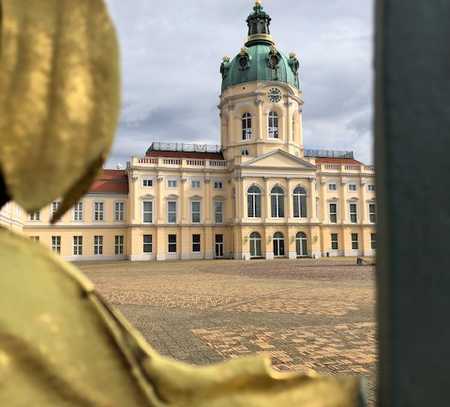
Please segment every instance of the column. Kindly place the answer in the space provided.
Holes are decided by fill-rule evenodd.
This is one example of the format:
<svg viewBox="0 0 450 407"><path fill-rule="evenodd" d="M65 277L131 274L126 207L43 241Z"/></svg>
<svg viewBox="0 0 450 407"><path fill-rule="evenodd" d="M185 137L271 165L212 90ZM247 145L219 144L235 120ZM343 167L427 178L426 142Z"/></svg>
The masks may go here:
<svg viewBox="0 0 450 407"><path fill-rule="evenodd" d="M285 243L286 249L289 259L296 259L297 257L296 242L296 233L297 231L295 227L289 225L288 229L288 233L285 239Z"/></svg>
<svg viewBox="0 0 450 407"><path fill-rule="evenodd" d="M367 196L366 191L367 181L362 179L360 187L360 194L359 194L361 199L360 202L361 202L359 210L361 211L361 215L360 219L364 225L369 223L368 214Z"/></svg>
<svg viewBox="0 0 450 407"><path fill-rule="evenodd" d="M310 178L309 181L309 187L310 191L309 196L309 204L310 208L309 212L310 222L313 223L317 223L318 221L317 217L316 188L316 179L314 178Z"/></svg>
<svg viewBox="0 0 450 407"><path fill-rule="evenodd" d="M178 250L181 254L181 258L182 260L186 260L191 258L192 250L192 243L191 228L190 228L186 226L179 229L180 233L177 235L179 236L177 244L179 245Z"/></svg>
<svg viewBox="0 0 450 407"><path fill-rule="evenodd" d="M204 229L203 238L204 246L203 250L205 254L205 259L213 259L214 257L214 231L213 227L205 227Z"/></svg>
<svg viewBox="0 0 450 407"><path fill-rule="evenodd" d="M166 223L164 221L164 198L162 194L163 188L163 183L164 177L160 176L157 176L157 192L155 202L156 206L157 207L153 209L156 210L156 217L154 217L158 220L155 222L159 225L160 224Z"/></svg>
<svg viewBox="0 0 450 407"><path fill-rule="evenodd" d="M339 195L340 195L339 209L340 215L340 223L343 224L348 224L349 220L347 214L348 212L347 207L346 196L346 191L347 181L345 180L341 180Z"/></svg>
<svg viewBox="0 0 450 407"><path fill-rule="evenodd" d="M165 228L159 227L156 230L156 234L153 235L156 237L156 242L153 243L154 247L156 244L156 248L153 249L156 253L156 258L158 261L162 261L166 259L166 254L168 249L167 244L167 234Z"/></svg>
<svg viewBox="0 0 450 407"><path fill-rule="evenodd" d="M241 199L240 188L240 178L236 176L235 178L234 176L234 186L235 194L234 198L235 216L235 223L240 223L241 219L241 215L240 211L239 200Z"/></svg>
<svg viewBox="0 0 450 407"><path fill-rule="evenodd" d="M211 180L209 177L205 177L204 182L204 189L205 193L204 196L205 198L203 203L204 219L205 224L210 224L212 223L211 214Z"/></svg>
<svg viewBox="0 0 450 407"><path fill-rule="evenodd" d="M265 256L267 260L272 260L274 259L273 246L273 232L271 229L265 228L264 234L262 237L263 241L261 242L262 244L262 248L266 247L265 248Z"/></svg>
<svg viewBox="0 0 450 407"><path fill-rule="evenodd" d="M285 213L286 223L288 223L293 220L293 198L292 183L292 179L288 177L286 179L286 184L287 188L286 189L285 204L285 208L286 212Z"/></svg>
<svg viewBox="0 0 450 407"><path fill-rule="evenodd" d="M188 206L189 202L186 202L185 195L185 191L187 182L187 178L182 176L180 182L181 182L180 189L180 205L179 203L180 209L180 217L181 223L182 225L188 223L187 219Z"/></svg>
<svg viewBox="0 0 450 407"><path fill-rule="evenodd" d="M256 139L261 142L264 138L263 107L263 102L264 100L262 96L257 96L256 100L255 101L257 108L257 122Z"/></svg>
<svg viewBox="0 0 450 407"><path fill-rule="evenodd" d="M137 215L139 212L136 208L137 205L139 205L140 201L138 197L137 196L137 186L139 178L139 177L135 175L131 176L130 190L129 197L130 197L128 207L129 205L130 217L130 224L134 224L138 223Z"/></svg>
<svg viewBox="0 0 450 407"><path fill-rule="evenodd" d="M269 186L269 178L265 177L264 178L264 193L262 201L264 202L263 215L264 220L265 218L265 222L269 222L271 218L271 200Z"/></svg>

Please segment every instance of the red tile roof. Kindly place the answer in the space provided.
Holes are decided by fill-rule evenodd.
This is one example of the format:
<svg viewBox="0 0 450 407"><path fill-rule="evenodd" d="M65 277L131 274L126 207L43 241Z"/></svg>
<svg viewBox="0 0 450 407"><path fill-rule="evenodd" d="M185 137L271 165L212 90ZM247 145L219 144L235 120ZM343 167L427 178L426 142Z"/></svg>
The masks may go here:
<svg viewBox="0 0 450 407"><path fill-rule="evenodd" d="M330 164L340 164L359 165L363 165L362 163L358 161L353 159L343 158L316 158L316 162L317 164L321 163Z"/></svg>
<svg viewBox="0 0 450 407"><path fill-rule="evenodd" d="M107 193L124 194L128 194L129 190L128 181L128 176L126 170L117 170L103 169L99 174L92 185L89 191L91 193Z"/></svg>
<svg viewBox="0 0 450 407"><path fill-rule="evenodd" d="M202 152L192 152L170 151L160 151L155 150L151 151L148 151L146 155L148 157L161 157L176 158L199 159L222 160L224 159L222 153Z"/></svg>

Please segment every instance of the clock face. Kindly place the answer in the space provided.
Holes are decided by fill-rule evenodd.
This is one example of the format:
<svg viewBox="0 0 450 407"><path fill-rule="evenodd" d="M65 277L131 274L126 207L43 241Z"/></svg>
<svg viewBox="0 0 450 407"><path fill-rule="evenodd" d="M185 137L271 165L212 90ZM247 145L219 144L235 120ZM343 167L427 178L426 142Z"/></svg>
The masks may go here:
<svg viewBox="0 0 450 407"><path fill-rule="evenodd" d="M270 101L274 103L278 103L282 99L282 95L280 90L276 88L271 88L268 93L268 97Z"/></svg>

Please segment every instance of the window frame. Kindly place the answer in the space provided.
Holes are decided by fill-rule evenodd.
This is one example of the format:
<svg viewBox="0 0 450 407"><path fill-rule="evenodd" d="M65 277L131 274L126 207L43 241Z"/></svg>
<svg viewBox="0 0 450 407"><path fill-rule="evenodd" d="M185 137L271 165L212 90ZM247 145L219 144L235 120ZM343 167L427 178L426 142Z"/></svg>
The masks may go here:
<svg viewBox="0 0 450 407"><path fill-rule="evenodd" d="M74 222L82 222L84 217L84 208L83 201L79 201L75 203L73 209L73 214L72 218Z"/></svg>
<svg viewBox="0 0 450 407"><path fill-rule="evenodd" d="M147 199L142 201L142 223L145 224L153 224L154 222L154 200L152 199ZM146 204L150 204L151 208L150 210L146 210ZM150 215L151 220L150 221L146 221L146 215Z"/></svg>
<svg viewBox="0 0 450 407"><path fill-rule="evenodd" d="M114 201L114 221L117 222L124 222L125 220L125 202L123 201ZM118 205L119 207L119 212L118 209ZM121 210L120 208L121 205Z"/></svg>
<svg viewBox="0 0 450 407"><path fill-rule="evenodd" d="M285 192L282 187L277 185L278 186L274 186L271 190L270 196L271 200L271 218L277 219L281 219L285 217ZM273 192L277 189L278 189L282 191L283 192L277 192L279 191ZM275 201L275 206L274 204Z"/></svg>
<svg viewBox="0 0 450 407"><path fill-rule="evenodd" d="M348 192L357 192L358 186L357 184L353 183L349 183L348 186Z"/></svg>
<svg viewBox="0 0 450 407"><path fill-rule="evenodd" d="M168 246L167 248L169 256L170 255L177 254L177 234L168 234L168 240L167 238ZM175 241L174 242L172 241L171 243L171 237L175 237ZM171 245L173 250L173 245L175 249L175 251L171 250Z"/></svg>
<svg viewBox="0 0 450 407"><path fill-rule="evenodd" d="M247 190L247 218L262 218L262 191L260 187L256 185L251 185ZM257 188L258 192L255 191Z"/></svg>
<svg viewBox="0 0 450 407"><path fill-rule="evenodd" d="M178 181L179 180L171 178L173 179L167 179L167 188L170 189L176 189L178 186ZM171 183L173 184L174 182L174 185L171 185Z"/></svg>
<svg viewBox="0 0 450 407"><path fill-rule="evenodd" d="M371 233L370 236L370 242L371 248L372 250L376 250L376 245L377 241L376 236L378 234L374 233Z"/></svg>
<svg viewBox="0 0 450 407"><path fill-rule="evenodd" d="M151 234L144 234L142 238L142 244L143 242L142 249L144 254L152 254L153 252L153 235ZM146 242L146 238L149 238L149 242ZM148 248L151 250L146 250L146 247Z"/></svg>
<svg viewBox="0 0 450 407"><path fill-rule="evenodd" d="M201 187L201 181L199 180L194 179L192 180L191 181L191 188L194 189L200 189ZM194 184L195 182L195 186Z"/></svg>
<svg viewBox="0 0 450 407"><path fill-rule="evenodd" d="M215 180L217 181L214 181L214 189L222 190L224 188L224 184L223 181L219 180Z"/></svg>
<svg viewBox="0 0 450 407"><path fill-rule="evenodd" d="M224 222L224 202L225 201L216 199L215 201L214 199L214 216L215 224L223 224ZM217 209L219 205L221 209L219 213L217 210ZM218 220L218 215L220 212L220 220Z"/></svg>
<svg viewBox="0 0 450 407"><path fill-rule="evenodd" d="M53 218L56 213L60 207L61 205L61 201L57 200L56 201L52 201L51 206L51 214L50 218Z"/></svg>
<svg viewBox="0 0 450 407"><path fill-rule="evenodd" d="M370 202L368 205L369 223L374 224L376 224L377 220L377 216L376 203L374 202ZM371 209L373 206L374 210L372 212Z"/></svg>
<svg viewBox="0 0 450 407"><path fill-rule="evenodd" d="M143 177L142 180L142 187L145 188L153 188L153 178L147 177ZM150 185L145 185L147 183Z"/></svg>
<svg viewBox="0 0 450 407"><path fill-rule="evenodd" d="M83 236L81 235L74 235L72 241L73 239L73 255L76 256L82 256L83 254Z"/></svg>
<svg viewBox="0 0 450 407"><path fill-rule="evenodd" d="M339 250L339 234L337 233L330 233L330 246L331 250ZM335 236L335 240L334 238Z"/></svg>
<svg viewBox="0 0 450 407"><path fill-rule="evenodd" d="M268 138L274 140L278 140L280 139L279 128L280 120L278 112L277 112L273 110L269 112L268 117Z"/></svg>
<svg viewBox="0 0 450 407"><path fill-rule="evenodd" d="M349 202L348 206L349 210L349 217L350 223L355 224L359 223L358 222L358 204L355 202ZM352 207L354 207L354 211L352 211Z"/></svg>
<svg viewBox="0 0 450 407"><path fill-rule="evenodd" d="M62 240L61 235L52 235L51 237L52 251L58 254L61 254L61 250Z"/></svg>
<svg viewBox="0 0 450 407"><path fill-rule="evenodd" d="M329 183L328 184L328 191L331 192L336 192L337 190L337 183L333 182Z"/></svg>
<svg viewBox="0 0 450 407"><path fill-rule="evenodd" d="M125 239L124 235L115 235L114 238L114 250L115 256L123 256L124 254L124 245Z"/></svg>
<svg viewBox="0 0 450 407"><path fill-rule="evenodd" d="M192 234L192 253L195 254L200 254L201 252L201 234L195 233L197 234ZM199 239L197 240L199 241L195 241L194 237Z"/></svg>
<svg viewBox="0 0 450 407"><path fill-rule="evenodd" d="M29 214L29 220L35 222L39 222L41 220L40 217L41 212L42 211L38 210L33 212Z"/></svg>
<svg viewBox="0 0 450 407"><path fill-rule="evenodd" d="M104 222L105 220L105 202L103 201L94 201L93 204L93 221L96 222ZM97 205L101 206L101 210L99 209L97 209ZM96 218L98 217L99 219Z"/></svg>
<svg viewBox="0 0 450 407"><path fill-rule="evenodd" d="M102 256L103 254L103 241L104 243L103 235L95 235L94 238L94 256Z"/></svg>
<svg viewBox="0 0 450 407"><path fill-rule="evenodd" d="M250 234L249 239L249 246L250 258L261 258L262 256L262 238L260 233L255 231ZM252 254L252 247L254 250L254 254Z"/></svg>
<svg viewBox="0 0 450 407"><path fill-rule="evenodd" d="M167 223L170 224L176 224L178 219L178 201L176 200L171 199L167 201ZM175 210L170 210L170 206L174 203L175 205ZM173 221L171 221L171 213L172 215L174 214L175 216Z"/></svg>
<svg viewBox="0 0 450 407"><path fill-rule="evenodd" d="M303 219L307 218L307 192L305 188L301 186L297 186L294 190L292 195L293 199L293 218L299 219Z"/></svg>
<svg viewBox="0 0 450 407"><path fill-rule="evenodd" d="M202 209L201 200L195 199L193 201L192 199L190 204L191 216L191 223L194 224L201 224L202 222ZM198 204L198 211L197 208L194 212L194 204ZM197 217L194 220L194 216L199 216Z"/></svg>
<svg viewBox="0 0 450 407"><path fill-rule="evenodd" d="M252 125L252 120L253 118L251 113L249 112L245 112L241 117L241 141L246 141L251 140L253 136Z"/></svg>
<svg viewBox="0 0 450 407"><path fill-rule="evenodd" d="M357 233L351 233L351 242L352 250L359 250L359 234ZM357 237L356 238L356 239L353 238Z"/></svg>
<svg viewBox="0 0 450 407"><path fill-rule="evenodd" d="M332 224L338 224L338 203L336 202L329 202L328 208L329 216L329 223ZM331 208L333 205L335 208L335 212L332 211Z"/></svg>

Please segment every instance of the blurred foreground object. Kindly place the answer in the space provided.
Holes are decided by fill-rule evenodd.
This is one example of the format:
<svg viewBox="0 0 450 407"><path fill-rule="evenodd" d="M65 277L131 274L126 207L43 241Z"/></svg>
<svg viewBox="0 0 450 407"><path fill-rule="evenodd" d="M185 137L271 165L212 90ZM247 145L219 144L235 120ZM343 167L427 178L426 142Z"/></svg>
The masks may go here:
<svg viewBox="0 0 450 407"><path fill-rule="evenodd" d="M64 262L41 245L0 228L0 406L82 406L103 407L146 406L249 407L257 406L352 407L359 403L359 381L355 378L339 378L277 373L271 370L268 359L260 357L240 359L209 367L194 367L160 357L122 316L104 303L88 280L71 265ZM1 12L0 118L0 206L10 198L29 212L40 209L58 197L63 197L62 205L52 220L57 220L89 187L110 148L120 105L117 43L113 27L102 0L0 0Z"/></svg>
<svg viewBox="0 0 450 407"><path fill-rule="evenodd" d="M41 208L53 200L62 197L62 206L54 218L58 218L80 197L86 192L102 165L110 149L116 127L120 104L118 48L114 28L102 0L1 0L0 121L0 178L2 172L8 196L29 212Z"/></svg>

